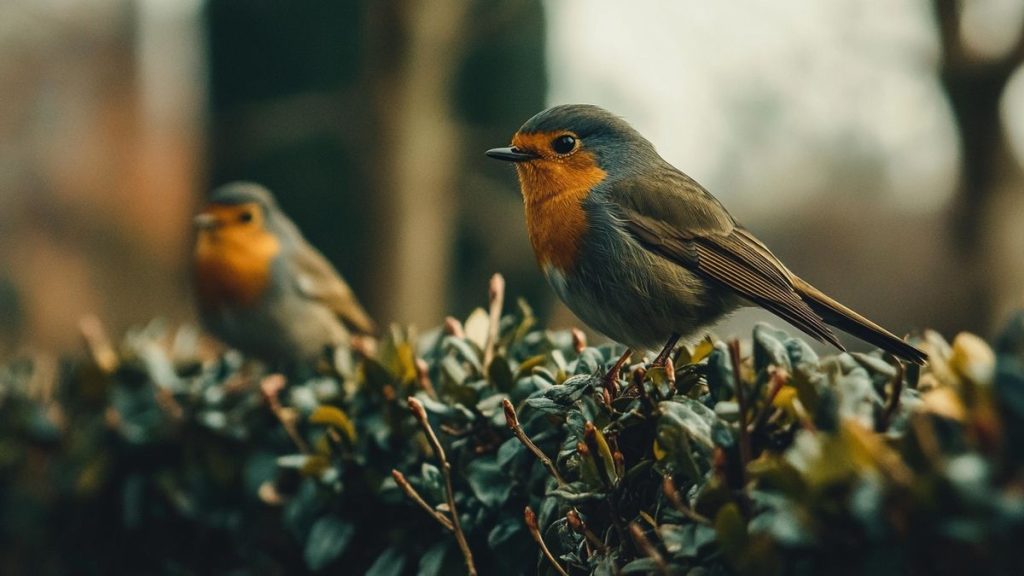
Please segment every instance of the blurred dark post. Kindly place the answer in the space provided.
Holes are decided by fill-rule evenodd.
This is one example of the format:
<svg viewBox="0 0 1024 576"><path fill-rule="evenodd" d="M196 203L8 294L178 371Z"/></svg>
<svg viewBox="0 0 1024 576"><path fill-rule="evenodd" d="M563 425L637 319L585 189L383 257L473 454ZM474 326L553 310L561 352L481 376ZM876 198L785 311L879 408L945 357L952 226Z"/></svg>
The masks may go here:
<svg viewBox="0 0 1024 576"><path fill-rule="evenodd" d="M1001 317L1012 308L1024 305L1020 286L1007 286L1006 278L1021 278L1024 274L1024 261L1019 254L1008 254L999 248L1005 244L999 238L1002 231L1021 226L1024 207L1024 178L1008 147L999 112L999 105L1010 77L1024 62L1024 21L1019 23L1020 29L1015 44L996 56L982 57L974 54L962 31L963 3L956 0L934 0L943 51L941 78L957 123L961 146L961 176L957 195L951 210L956 241L961 253L949 255L957 260L959 272L950 272L953 276L967 279L972 287L979 327L989 331L1001 324Z"/></svg>
<svg viewBox="0 0 1024 576"><path fill-rule="evenodd" d="M372 144L363 156L372 216L377 247L371 273L374 286L395 285L408 288L391 292L389 299L375 303L382 317L422 325L438 322L445 312L447 283L450 279L457 199L456 187L463 142L453 114L452 88L465 45L465 26L470 0L447 0L439 2L368 2L366 20L365 87L372 123L367 127L365 142Z"/></svg>

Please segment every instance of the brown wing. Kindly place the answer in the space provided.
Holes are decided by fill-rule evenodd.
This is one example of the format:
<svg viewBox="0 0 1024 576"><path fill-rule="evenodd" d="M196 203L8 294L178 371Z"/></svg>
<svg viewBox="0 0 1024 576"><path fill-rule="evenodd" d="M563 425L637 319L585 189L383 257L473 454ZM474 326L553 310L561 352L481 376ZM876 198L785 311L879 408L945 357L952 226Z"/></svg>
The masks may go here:
<svg viewBox="0 0 1024 576"><path fill-rule="evenodd" d="M626 228L648 249L731 289L751 301L777 315L815 338L844 349L826 323L804 301L794 287L791 274L757 239L737 225L721 204L692 179L667 166L657 177L639 177L616 184L613 199L621 208L621 217Z"/></svg>
<svg viewBox="0 0 1024 576"><path fill-rule="evenodd" d="M304 245L295 250L294 265L294 276L298 291L307 298L321 302L333 310L344 323L353 331L365 334L373 334L376 330L375 324L359 303L351 289L331 264L317 251L308 245Z"/></svg>

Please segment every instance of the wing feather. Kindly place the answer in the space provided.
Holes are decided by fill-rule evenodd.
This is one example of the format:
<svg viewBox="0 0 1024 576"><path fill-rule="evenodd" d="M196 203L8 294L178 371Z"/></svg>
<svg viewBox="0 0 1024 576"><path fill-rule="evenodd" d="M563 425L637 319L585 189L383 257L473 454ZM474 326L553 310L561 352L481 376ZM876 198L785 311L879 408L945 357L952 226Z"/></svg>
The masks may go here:
<svg viewBox="0 0 1024 576"><path fill-rule="evenodd" d="M336 270L324 256L310 246L304 245L295 251L293 276L300 294L327 306L353 331L364 334L373 334L376 330L376 325L360 304L351 289Z"/></svg>
<svg viewBox="0 0 1024 576"><path fill-rule="evenodd" d="M672 169L659 174L656 178L641 176L616 184L613 199L620 208L620 218L624 225L642 245L668 259L725 286L784 319L813 337L843 349L841 344L826 323L801 297L794 286L791 274L766 247L734 221L721 204L689 177Z"/></svg>

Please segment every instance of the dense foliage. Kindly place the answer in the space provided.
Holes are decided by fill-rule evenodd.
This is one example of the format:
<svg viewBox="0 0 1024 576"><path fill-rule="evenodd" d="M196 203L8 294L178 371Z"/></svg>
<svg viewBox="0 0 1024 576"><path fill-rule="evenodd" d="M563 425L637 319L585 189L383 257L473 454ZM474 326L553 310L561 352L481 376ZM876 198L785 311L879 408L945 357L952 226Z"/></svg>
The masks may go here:
<svg viewBox="0 0 1024 576"><path fill-rule="evenodd" d="M636 357L612 384L601 378L623 350L616 346L589 347L578 333L544 331L522 302L491 331L501 300L493 297L491 314L483 310L420 336L395 328L371 351L343 355L312 377L265 377L232 353L200 363L195 331L152 324L110 348L92 327L89 358L57 363L37 355L12 360L0 369L0 568L2 574L461 574L467 562L455 532L462 532L479 574L789 574L1018 574L1024 560L1024 387L1024 315L1015 318L993 350L975 336L959 335L951 345L929 332L919 342L932 356L928 368L906 370L880 355L843 354L820 359L804 342L762 324L746 346L707 341L678 351L668 369L646 369ZM444 450L443 462L430 439L432 433ZM444 463L450 464L451 502Z"/></svg>

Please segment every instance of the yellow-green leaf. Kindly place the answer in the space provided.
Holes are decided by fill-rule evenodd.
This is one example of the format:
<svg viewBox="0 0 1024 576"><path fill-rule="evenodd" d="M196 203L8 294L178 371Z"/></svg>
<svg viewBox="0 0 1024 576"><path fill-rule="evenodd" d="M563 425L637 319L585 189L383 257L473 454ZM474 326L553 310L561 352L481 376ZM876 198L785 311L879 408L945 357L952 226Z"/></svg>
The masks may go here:
<svg viewBox="0 0 1024 576"><path fill-rule="evenodd" d="M309 422L313 424L327 425L337 429L351 442L356 441L356 431L354 425L349 417L340 409L333 406L323 405L316 408L309 418Z"/></svg>

